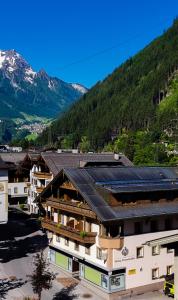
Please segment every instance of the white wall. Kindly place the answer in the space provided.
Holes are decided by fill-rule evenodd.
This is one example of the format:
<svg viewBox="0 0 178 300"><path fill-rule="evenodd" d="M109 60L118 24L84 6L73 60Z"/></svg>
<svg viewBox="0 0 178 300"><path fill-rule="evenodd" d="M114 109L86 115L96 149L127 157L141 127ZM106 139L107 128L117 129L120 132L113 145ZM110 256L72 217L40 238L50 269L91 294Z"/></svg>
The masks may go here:
<svg viewBox="0 0 178 300"><path fill-rule="evenodd" d="M8 171L6 170L0 170L0 224L7 223L8 219Z"/></svg>
<svg viewBox="0 0 178 300"><path fill-rule="evenodd" d="M159 268L159 276L166 275L167 270L167 266L173 265L174 261L174 253L168 253L166 248L160 248L160 254L156 255L152 255L152 247L147 246L143 244L150 240L156 239L178 233L178 230L170 230L172 231L167 231L152 233L128 236L124 237L124 247L128 248L128 253L125 257L122 253L122 249L113 251L113 264L115 269L122 268L126 268L126 287L127 289L162 281L164 279L157 279L152 280L152 269ZM136 248L143 246L144 248L144 258L137 258L136 253ZM136 269L136 274L129 275L129 270L133 270L131 269Z"/></svg>
<svg viewBox="0 0 178 300"><path fill-rule="evenodd" d="M103 260L97 258L97 252L98 240L98 236L96 238L96 244L90 246L90 255L86 254L85 253L85 246L79 244L79 251L76 251L75 248L75 242L70 240L69 241L69 246L66 246L65 243L65 238L61 237L60 238L60 242L57 242L56 239L56 234L53 234L53 240L52 242L54 246L64 251L72 253L74 256L78 256L83 258L87 261L95 265L97 265L101 267L106 268L106 262ZM91 229L92 232L97 232L97 234L99 234L99 226L95 224L92 224Z"/></svg>
<svg viewBox="0 0 178 300"><path fill-rule="evenodd" d="M25 182L16 182L14 183L8 183L8 194L12 197L27 197L28 193L27 191L25 192L24 193L24 189L27 188L27 183ZM17 187L18 191L18 193L14 193L14 188Z"/></svg>

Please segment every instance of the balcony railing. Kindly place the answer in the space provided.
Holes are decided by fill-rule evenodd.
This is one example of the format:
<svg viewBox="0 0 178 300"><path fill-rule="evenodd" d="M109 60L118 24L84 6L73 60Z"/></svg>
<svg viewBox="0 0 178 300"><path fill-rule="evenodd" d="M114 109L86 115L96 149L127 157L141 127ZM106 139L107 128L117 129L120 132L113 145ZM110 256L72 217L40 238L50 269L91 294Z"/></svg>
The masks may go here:
<svg viewBox="0 0 178 300"><path fill-rule="evenodd" d="M61 199L54 198L50 197L47 202L46 205L58 209L72 213L73 213L91 218L96 219L96 214L89 208L88 204L86 204L79 202L69 201Z"/></svg>
<svg viewBox="0 0 178 300"><path fill-rule="evenodd" d="M63 182L62 186L61 184L60 187L61 188L72 190L76 190L76 189L72 183L70 182Z"/></svg>
<svg viewBox="0 0 178 300"><path fill-rule="evenodd" d="M99 236L99 241L98 239L99 245L99 247L105 249L119 249L123 248L124 244L124 238L122 237L113 237L115 238L104 236Z"/></svg>
<svg viewBox="0 0 178 300"><path fill-rule="evenodd" d="M34 172L33 175L39 179L51 179L52 175L52 174L45 172Z"/></svg>
<svg viewBox="0 0 178 300"><path fill-rule="evenodd" d="M85 232L83 231L81 232L75 229L68 226L65 226L61 224L57 224L52 221L48 219L43 219L42 222L42 227L48 230L63 236L72 240L74 240L84 244L94 244L97 233L91 232Z"/></svg>

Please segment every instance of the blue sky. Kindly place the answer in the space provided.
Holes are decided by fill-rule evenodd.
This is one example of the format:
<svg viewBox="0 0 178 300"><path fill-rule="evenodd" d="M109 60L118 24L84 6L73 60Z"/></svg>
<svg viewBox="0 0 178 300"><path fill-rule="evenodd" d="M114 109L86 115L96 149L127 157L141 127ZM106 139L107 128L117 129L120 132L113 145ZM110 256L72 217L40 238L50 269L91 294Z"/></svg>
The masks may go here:
<svg viewBox="0 0 178 300"><path fill-rule="evenodd" d="M32 66L36 70L43 68L52 76L56 76L68 82L78 82L90 87L98 81L103 79L125 60L141 49L170 26L173 20L178 14L178 0L83 0L9 0L1 2L0 33L0 49L14 49L21 53Z"/></svg>

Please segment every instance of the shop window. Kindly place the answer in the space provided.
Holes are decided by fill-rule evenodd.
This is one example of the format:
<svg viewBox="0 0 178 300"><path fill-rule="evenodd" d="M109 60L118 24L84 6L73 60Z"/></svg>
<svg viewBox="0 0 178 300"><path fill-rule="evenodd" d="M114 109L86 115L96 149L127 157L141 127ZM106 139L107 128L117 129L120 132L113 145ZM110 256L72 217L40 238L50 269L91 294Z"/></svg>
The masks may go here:
<svg viewBox="0 0 178 300"><path fill-rule="evenodd" d="M104 274L102 274L101 277L101 285L104 289L108 289L108 276Z"/></svg>
<svg viewBox="0 0 178 300"><path fill-rule="evenodd" d="M114 275L110 277L110 288L112 291L116 290L120 290L124 289L125 284L124 283L124 275Z"/></svg>
<svg viewBox="0 0 178 300"><path fill-rule="evenodd" d="M152 249L152 255L159 255L160 253L160 248L157 244L156 246L153 246Z"/></svg>
<svg viewBox="0 0 178 300"><path fill-rule="evenodd" d="M167 267L167 275L171 275L173 273L173 269L172 265L168 266Z"/></svg>
<svg viewBox="0 0 178 300"><path fill-rule="evenodd" d="M152 269L152 280L160 278L159 277L159 268L156 268Z"/></svg>
<svg viewBox="0 0 178 300"><path fill-rule="evenodd" d="M90 255L90 247L85 247L85 254Z"/></svg>
<svg viewBox="0 0 178 300"><path fill-rule="evenodd" d="M137 247L136 251L137 257L138 258L143 258L144 256L144 248L142 247Z"/></svg>

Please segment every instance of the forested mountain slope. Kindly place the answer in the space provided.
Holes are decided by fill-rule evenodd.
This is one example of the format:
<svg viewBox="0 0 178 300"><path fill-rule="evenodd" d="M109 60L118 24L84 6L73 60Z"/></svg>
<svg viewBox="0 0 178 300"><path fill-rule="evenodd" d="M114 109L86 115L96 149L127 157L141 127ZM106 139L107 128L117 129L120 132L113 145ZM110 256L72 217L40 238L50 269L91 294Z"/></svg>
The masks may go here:
<svg viewBox="0 0 178 300"><path fill-rule="evenodd" d="M47 144L49 140L49 134L52 142L55 142L62 137L69 137L75 147L78 144L83 136L87 137L92 147L96 149L102 147L112 139L112 137L124 130L128 131L130 130L135 131L141 129L147 129L157 125L165 129L168 120L176 115L177 107L177 97L173 104L174 108L169 115L166 108L162 109L162 101L165 101L168 92L170 84L174 77L178 68L178 20L175 20L172 27L161 36L156 39L136 55L125 62L103 81L98 83L85 95L70 108L65 114L52 124L52 128L46 130L39 139L38 143L43 144Z"/></svg>

